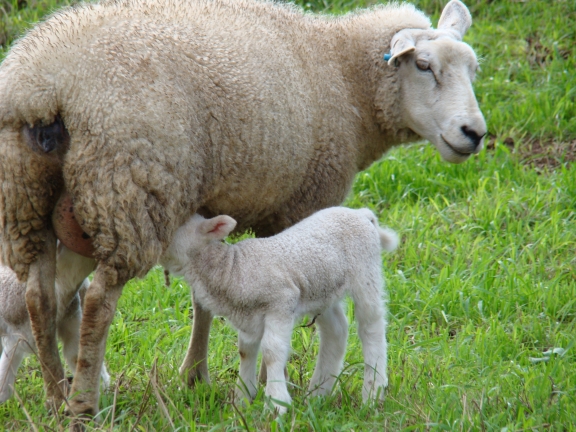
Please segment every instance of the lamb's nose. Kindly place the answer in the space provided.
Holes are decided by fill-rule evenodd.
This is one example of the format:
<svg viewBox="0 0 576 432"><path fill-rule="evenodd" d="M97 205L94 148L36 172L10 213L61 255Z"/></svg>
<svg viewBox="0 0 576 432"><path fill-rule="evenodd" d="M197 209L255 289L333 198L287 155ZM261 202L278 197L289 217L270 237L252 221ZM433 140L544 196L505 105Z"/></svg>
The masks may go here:
<svg viewBox="0 0 576 432"><path fill-rule="evenodd" d="M465 125L461 127L461 131L472 141L476 149L477 148L479 147L482 141L482 139L486 134L485 130L483 133L479 133L473 129L472 129Z"/></svg>

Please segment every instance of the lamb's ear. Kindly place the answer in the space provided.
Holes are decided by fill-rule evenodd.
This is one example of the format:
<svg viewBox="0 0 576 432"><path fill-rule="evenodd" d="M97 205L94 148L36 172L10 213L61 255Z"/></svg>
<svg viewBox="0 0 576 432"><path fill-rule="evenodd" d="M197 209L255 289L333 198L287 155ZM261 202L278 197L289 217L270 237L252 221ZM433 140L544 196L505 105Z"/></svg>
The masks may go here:
<svg viewBox="0 0 576 432"><path fill-rule="evenodd" d="M231 233L236 226L237 222L229 216L225 215L220 215L211 219L203 221L200 227L200 230L202 234L210 238L218 240L222 240Z"/></svg>
<svg viewBox="0 0 576 432"><path fill-rule="evenodd" d="M410 33L404 30L402 30L395 35L392 39L391 44L390 57L388 60L388 64L391 65L395 64L397 58L402 56L415 50L415 44L413 39Z"/></svg>
<svg viewBox="0 0 576 432"><path fill-rule="evenodd" d="M453 34L457 40L461 40L464 35L471 25L472 21L471 15L467 7L459 0L451 0L445 7L439 20L438 29L447 31Z"/></svg>

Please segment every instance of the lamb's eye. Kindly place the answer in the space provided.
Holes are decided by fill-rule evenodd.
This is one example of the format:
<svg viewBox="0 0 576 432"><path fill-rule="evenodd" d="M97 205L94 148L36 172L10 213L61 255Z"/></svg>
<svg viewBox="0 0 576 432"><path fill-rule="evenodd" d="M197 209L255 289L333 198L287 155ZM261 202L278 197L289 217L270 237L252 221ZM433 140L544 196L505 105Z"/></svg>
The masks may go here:
<svg viewBox="0 0 576 432"><path fill-rule="evenodd" d="M416 60L416 65L419 70L424 71L431 71L429 62L425 60L419 59L420 60Z"/></svg>

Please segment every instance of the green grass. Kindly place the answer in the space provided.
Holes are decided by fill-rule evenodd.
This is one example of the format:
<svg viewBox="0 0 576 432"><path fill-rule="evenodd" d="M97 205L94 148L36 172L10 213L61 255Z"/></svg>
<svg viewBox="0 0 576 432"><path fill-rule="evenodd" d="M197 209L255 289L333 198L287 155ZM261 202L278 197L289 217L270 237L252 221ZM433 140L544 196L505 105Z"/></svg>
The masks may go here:
<svg viewBox="0 0 576 432"><path fill-rule="evenodd" d="M113 378L112 388L101 396L101 422L88 428L107 430L295 430L360 431L383 430L576 430L576 168L565 163L554 169L535 170L519 162L519 156L500 143L508 135L522 143L532 140L561 141L576 139L574 51L576 11L572 1L477 2L471 6L475 22L466 39L484 59L475 89L493 135L497 136L495 150L484 152L462 165L445 164L431 146L422 144L395 149L358 177L346 205L374 208L383 223L400 232L403 241L397 253L382 255L389 296L389 387L386 401L376 406L361 405L361 346L352 323L346 362L337 387L329 398L307 398L306 391L318 349L315 327L295 329L289 369L294 402L288 414L279 420L272 417L261 392L252 406L234 408L231 396L238 367L235 332L221 319L215 319L211 335L209 364L213 383L189 391L179 379L177 369L184 356L190 332L190 290L181 280L173 279L171 288L164 288L161 268L153 270L144 280L133 281L124 289L108 341L106 360ZM16 387L21 403L15 398L0 407L0 423L6 430L31 430L28 416L40 430L56 430L68 420L49 416L43 406L42 381L37 360L29 357L23 365ZM40 12L26 8L0 18L18 32L54 5L37 1ZM339 13L358 3L336 2L327 8L317 1L311 8ZM444 2L422 0L416 3L435 16ZM525 40L536 33L542 47ZM563 348L563 354L545 355L552 348ZM549 57L539 57L530 50L550 53ZM348 318L353 323L353 307L348 307Z"/></svg>

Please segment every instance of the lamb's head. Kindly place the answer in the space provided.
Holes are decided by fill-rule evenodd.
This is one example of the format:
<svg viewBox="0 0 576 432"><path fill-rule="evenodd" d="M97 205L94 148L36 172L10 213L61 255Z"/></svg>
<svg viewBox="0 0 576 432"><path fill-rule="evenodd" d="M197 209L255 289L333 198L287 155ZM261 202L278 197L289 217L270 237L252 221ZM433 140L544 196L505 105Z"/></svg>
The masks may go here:
<svg viewBox="0 0 576 432"><path fill-rule="evenodd" d="M460 40L471 24L471 16L466 6L457 0L451 0L444 9L437 30L405 29L395 34L391 42L391 51L388 59L390 67L397 67L401 113L405 126L435 145L445 160L455 163L463 162L472 154L478 153L483 148L483 138L487 131L485 120L478 106L473 90L472 85L478 65L476 57L472 49L465 43Z"/></svg>
<svg viewBox="0 0 576 432"><path fill-rule="evenodd" d="M199 214L195 214L183 225L177 230L172 241L161 259L161 264L172 273L181 275L186 264L190 259L190 255L196 253L200 253L205 246L212 242L219 242L228 236L234 229L237 223L234 219L226 215L220 215L207 220Z"/></svg>

